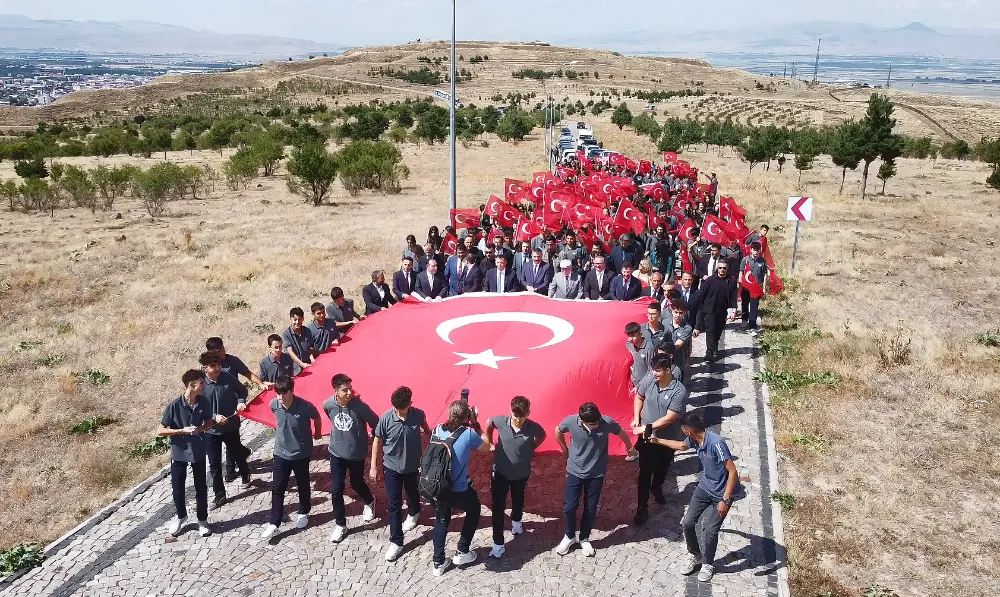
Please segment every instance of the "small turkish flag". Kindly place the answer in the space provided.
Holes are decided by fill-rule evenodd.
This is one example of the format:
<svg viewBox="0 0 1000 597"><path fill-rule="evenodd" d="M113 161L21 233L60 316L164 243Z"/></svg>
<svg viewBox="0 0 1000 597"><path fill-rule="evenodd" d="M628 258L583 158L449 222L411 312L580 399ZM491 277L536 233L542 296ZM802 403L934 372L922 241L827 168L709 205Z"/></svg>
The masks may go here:
<svg viewBox="0 0 1000 597"><path fill-rule="evenodd" d="M733 217L728 223L724 231L727 237L734 240L742 240L747 238L752 232L745 224L741 218L737 218Z"/></svg>
<svg viewBox="0 0 1000 597"><path fill-rule="evenodd" d="M526 182L518 180L505 178L505 199L509 202L515 202L527 198L529 186Z"/></svg>
<svg viewBox="0 0 1000 597"><path fill-rule="evenodd" d="M653 206L648 206L648 226L650 230L654 230L660 225L667 226L667 222L663 218L657 214L655 209L653 209Z"/></svg>
<svg viewBox="0 0 1000 597"><path fill-rule="evenodd" d="M665 163L673 163L677 160L678 154L675 152L668 152L664 151L663 154L663 158Z"/></svg>
<svg viewBox="0 0 1000 597"><path fill-rule="evenodd" d="M732 197L722 196L719 200L719 214L722 219L730 221L734 218L744 219L747 213L746 209L739 206Z"/></svg>
<svg viewBox="0 0 1000 597"><path fill-rule="evenodd" d="M442 253L449 255L454 255L457 251L458 241L456 237L450 233L446 233L442 240Z"/></svg>
<svg viewBox="0 0 1000 597"><path fill-rule="evenodd" d="M751 264L748 261L742 273L741 286L747 290L751 298L759 298L764 294L761 282L757 279L752 270Z"/></svg>
<svg viewBox="0 0 1000 597"><path fill-rule="evenodd" d="M769 280L768 295L779 295L784 289L784 284L774 269L769 268Z"/></svg>
<svg viewBox="0 0 1000 597"><path fill-rule="evenodd" d="M630 229L639 235L643 230L646 222L641 211L635 207L633 203L627 199L623 199L620 203L614 220L616 230L615 234L619 235L619 229Z"/></svg>
<svg viewBox="0 0 1000 597"><path fill-rule="evenodd" d="M450 210L450 214L452 226L457 230L462 229L468 229L480 226L480 215L478 209L474 208L463 208L461 209L454 209Z"/></svg>
<svg viewBox="0 0 1000 597"><path fill-rule="evenodd" d="M485 205L485 213L489 216L495 219L497 223L504 227L512 227L516 223L519 213L516 208L503 202L493 194Z"/></svg>
<svg viewBox="0 0 1000 597"><path fill-rule="evenodd" d="M643 192L643 196L647 197L651 197L656 200L664 199L665 193L662 184L658 182L639 185Z"/></svg>
<svg viewBox="0 0 1000 597"><path fill-rule="evenodd" d="M718 243L724 245L728 243L728 238L725 233L726 223L717 217L710 214L706 214L701 231L701 238L709 242Z"/></svg>
<svg viewBox="0 0 1000 597"><path fill-rule="evenodd" d="M685 243L695 240L694 233L695 226L693 221L689 218L680 225L678 232L678 239Z"/></svg>
<svg viewBox="0 0 1000 597"><path fill-rule="evenodd" d="M532 238L540 233L541 229L536 226L532 218L529 216L520 215L516 227L516 236L515 240L518 242L529 242Z"/></svg>
<svg viewBox="0 0 1000 597"><path fill-rule="evenodd" d="M694 270L692 264L690 257L690 250L688 245L686 242L681 244L680 250L682 265L682 272L688 272L693 273Z"/></svg>
<svg viewBox="0 0 1000 597"><path fill-rule="evenodd" d="M493 227L489 233L487 240L488 243L492 243L495 247L499 248L503 246L504 240L504 235L503 230L497 227Z"/></svg>

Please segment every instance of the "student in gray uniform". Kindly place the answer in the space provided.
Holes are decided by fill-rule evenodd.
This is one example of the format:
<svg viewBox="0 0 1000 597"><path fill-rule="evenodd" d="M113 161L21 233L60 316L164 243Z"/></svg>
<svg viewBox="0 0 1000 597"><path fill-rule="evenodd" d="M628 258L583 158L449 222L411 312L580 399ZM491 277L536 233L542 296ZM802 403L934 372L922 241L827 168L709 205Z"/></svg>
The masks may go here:
<svg viewBox="0 0 1000 597"><path fill-rule="evenodd" d="M639 457L629 437L616 421L606 416L602 416L596 404L588 402L580 406L578 414L569 416L556 427L556 439L564 455L568 456L563 508L564 526L564 537L555 550L558 555L566 555L576 541L576 515L582 496L586 504L580 521L579 540L583 554L587 557L592 557L597 553L588 538L598 510L600 496L608 461L609 436L616 435L622 440L628 451L627 462L632 462ZM570 435L570 442L567 447L565 434Z"/></svg>
<svg viewBox="0 0 1000 597"><path fill-rule="evenodd" d="M270 408L274 414L276 423L274 447L271 508L268 522L260 537L268 540L275 535L282 520L284 500L290 476L295 473L299 502L296 526L301 529L306 528L311 507L310 476L309 465L313 449L313 440L320 440L322 425L319 412L313 404L293 394L294 382L290 376L282 375L276 379L274 387L278 396L270 401Z"/></svg>
<svg viewBox="0 0 1000 597"><path fill-rule="evenodd" d="M381 416L373 432L372 453L369 475L373 483L377 481L378 475L377 460L384 447L383 464L390 534L390 544L385 555L386 561L395 561L403 551L403 534L417 526L420 509L419 480L418 471L422 454L421 432L430 435L431 431L427 423L424 411L412 406L412 390L402 385L391 394L392 407ZM402 508L404 491L406 496L407 516L403 521Z"/></svg>
<svg viewBox="0 0 1000 597"><path fill-rule="evenodd" d="M187 509L185 487L187 468L192 468L196 499L196 511L200 536L207 536L212 534L207 522L208 514L208 494L206 478L206 441L202 434L213 426L211 406L202 394L204 383L204 375L202 371L192 369L185 372L181 377L185 392L169 403L165 409L157 435L170 438L171 450L171 478L173 499L176 510L176 517L168 526L168 533L177 537L187 522Z"/></svg>
<svg viewBox="0 0 1000 597"><path fill-rule="evenodd" d="M222 506L227 501L226 489L223 477L222 448L225 444L227 453L233 457L245 488L249 486L251 478L247 458L250 452L241 442L239 413L245 410L248 394L247 389L232 375L222 372L218 355L214 352L204 352L199 359L205 375L203 394L210 406L215 426L206 432L209 473L212 479L214 498L212 505L213 510Z"/></svg>
<svg viewBox="0 0 1000 597"><path fill-rule="evenodd" d="M279 376L295 377L294 363L287 353L283 352L283 342L280 336L276 334L272 334L267 337L268 353L259 363L259 378L262 380L264 389L270 388Z"/></svg>
<svg viewBox="0 0 1000 597"><path fill-rule="evenodd" d="M365 319L365 316L357 313L354 308L354 303L352 299L345 298L343 290L339 287L333 287L331 290L331 298L332 302L327 304L326 309L327 313L327 317L333 321L341 334L346 334L353 326L355 322Z"/></svg>
<svg viewBox="0 0 1000 597"><path fill-rule="evenodd" d="M692 326L687 321L687 306L679 302L671 306L670 318L665 323L668 341L663 344L663 351L672 355L674 366L680 371L680 375L674 375L683 383L686 379L687 364L691 353L691 343L693 332Z"/></svg>
<svg viewBox="0 0 1000 597"><path fill-rule="evenodd" d="M653 374L644 378L637 388L633 406L634 414L631 426L634 434L638 436L639 470L637 509L633 522L641 527L648 518L648 500L651 493L657 504L663 505L667 502L661 488L674 457L674 451L648 441L650 437L674 440L683 438L678 419L684 412L688 395L687 389L680 381L674 378L670 355L658 354L653 359L650 366Z"/></svg>
<svg viewBox="0 0 1000 597"><path fill-rule="evenodd" d="M344 494L346 477L349 473L352 487L364 504L362 520L366 523L374 520L374 497L365 480L363 468L368 449L368 427L375 428L380 418L353 391L351 378L344 374L335 374L330 382L335 393L323 403L323 408L332 424L329 447L334 526L329 540L337 544L343 540L347 533Z"/></svg>
<svg viewBox="0 0 1000 597"><path fill-rule="evenodd" d="M684 441L653 439L668 449L679 451L695 449L701 465L701 476L682 522L689 555L681 574L689 575L700 569L698 580L708 582L714 574L714 562L719 532L739 488L738 472L727 444L721 436L707 429L701 415L693 411L682 416L680 426L685 437Z"/></svg>
<svg viewBox="0 0 1000 597"><path fill-rule="evenodd" d="M534 452L545 440L546 435L542 426L527 418L530 414L530 401L522 396L516 396L511 400L511 416L494 416L488 421L483 437L495 453L491 480L493 547L489 555L498 559L504 554L504 514L508 491L511 496L512 535L523 534L522 519L525 489L531 472L531 463ZM498 440L494 445L493 430L497 430Z"/></svg>
<svg viewBox="0 0 1000 597"><path fill-rule="evenodd" d="M206 351L216 353L220 360L220 367L222 372L227 373L239 380L241 376L250 382L265 389L270 388L272 384L263 382L257 374L249 370L248 366L239 358L235 355L227 353L222 337L211 337L206 340ZM231 452L227 448L225 460L225 467L224 482L228 483L238 479L236 463ZM245 449L245 458L249 457L251 453L249 449Z"/></svg>
<svg viewBox="0 0 1000 597"><path fill-rule="evenodd" d="M633 388L636 388L649 371L649 366L652 359L656 354L656 346L652 341L645 338L640 325L636 322L631 322L626 325L624 332L627 337L626 348L632 357L633 361L631 368L631 380Z"/></svg>
<svg viewBox="0 0 1000 597"><path fill-rule="evenodd" d="M298 307L294 307L289 311L290 326L282 332L282 342L285 351L295 364L294 374L297 375L314 362L314 341L311 330L304 326L304 311Z"/></svg>
<svg viewBox="0 0 1000 597"><path fill-rule="evenodd" d="M321 302L314 302L310 308L314 320L306 326L312 334L313 340L313 352L317 356L328 351L330 347L339 345L340 332L333 320L327 317L326 308Z"/></svg>

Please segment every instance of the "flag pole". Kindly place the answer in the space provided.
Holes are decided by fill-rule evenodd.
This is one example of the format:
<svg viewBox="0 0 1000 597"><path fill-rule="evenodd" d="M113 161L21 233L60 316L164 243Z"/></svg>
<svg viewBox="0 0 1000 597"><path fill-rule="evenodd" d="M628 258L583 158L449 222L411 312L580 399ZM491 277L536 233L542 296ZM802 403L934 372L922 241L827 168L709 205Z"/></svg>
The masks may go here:
<svg viewBox="0 0 1000 597"><path fill-rule="evenodd" d="M456 64L456 0L452 0L452 27L450 69L450 165L449 188L449 201L450 211L457 208L456 194L457 189L456 182Z"/></svg>
<svg viewBox="0 0 1000 597"><path fill-rule="evenodd" d="M791 274L794 274L795 267L797 254L797 247L799 238L800 220L796 220L795 238L793 246L793 252L791 264Z"/></svg>

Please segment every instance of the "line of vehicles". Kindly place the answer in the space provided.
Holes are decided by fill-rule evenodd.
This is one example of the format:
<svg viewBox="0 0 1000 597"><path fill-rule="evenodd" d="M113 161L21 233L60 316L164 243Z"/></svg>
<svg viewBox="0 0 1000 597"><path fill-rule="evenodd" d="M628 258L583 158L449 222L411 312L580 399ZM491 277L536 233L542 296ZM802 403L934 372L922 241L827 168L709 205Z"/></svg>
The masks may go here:
<svg viewBox="0 0 1000 597"><path fill-rule="evenodd" d="M557 148L557 156L560 162L565 164L576 158L578 151L583 151L586 158L600 162L604 161L611 152L604 149L594 136L593 130L584 122L576 122L577 131L575 136L569 126L563 126Z"/></svg>

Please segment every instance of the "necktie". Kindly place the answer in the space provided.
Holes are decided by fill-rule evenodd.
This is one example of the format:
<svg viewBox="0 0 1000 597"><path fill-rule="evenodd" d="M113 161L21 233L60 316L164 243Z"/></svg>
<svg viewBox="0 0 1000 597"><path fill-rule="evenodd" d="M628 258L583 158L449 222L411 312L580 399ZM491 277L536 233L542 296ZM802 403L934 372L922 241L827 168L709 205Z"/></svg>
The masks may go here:
<svg viewBox="0 0 1000 597"><path fill-rule="evenodd" d="M625 278L624 283L624 292L628 293L627 292L629 287L629 279L627 278Z"/></svg>
<svg viewBox="0 0 1000 597"><path fill-rule="evenodd" d="M533 280L536 281L538 276L539 267L540 266L536 265L534 267L534 273Z"/></svg>
<svg viewBox="0 0 1000 597"><path fill-rule="evenodd" d="M504 292L503 277L503 272L499 270L498 275L498 282L497 286L498 288L498 292L502 293Z"/></svg>

